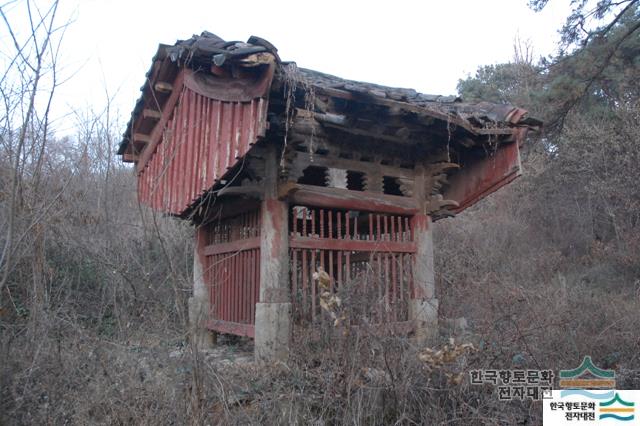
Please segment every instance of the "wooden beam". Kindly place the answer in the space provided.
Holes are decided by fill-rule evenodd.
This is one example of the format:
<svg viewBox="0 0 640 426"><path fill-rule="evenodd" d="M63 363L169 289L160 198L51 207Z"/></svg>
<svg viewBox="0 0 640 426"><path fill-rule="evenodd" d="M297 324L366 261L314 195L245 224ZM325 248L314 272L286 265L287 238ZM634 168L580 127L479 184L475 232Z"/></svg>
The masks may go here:
<svg viewBox="0 0 640 426"><path fill-rule="evenodd" d="M228 200L216 199L212 204L206 208L207 210L203 213L204 219L204 224L208 224L223 219L240 215L241 214L256 209L260 207L260 203L258 200L248 199L236 199Z"/></svg>
<svg viewBox="0 0 640 426"><path fill-rule="evenodd" d="M261 185L249 185L245 186L227 186L215 191L217 196L229 196L240 195L253 196L257 198L261 197L264 193L264 187Z"/></svg>
<svg viewBox="0 0 640 426"><path fill-rule="evenodd" d="M300 152L296 151L294 162L299 162L303 169L311 165L331 168L335 168L360 172L366 173L373 172L379 172L386 176L409 179L414 179L414 170L410 169L396 167L369 162L360 161L342 158L334 156L324 156L314 153L312 157L308 152Z"/></svg>
<svg viewBox="0 0 640 426"><path fill-rule="evenodd" d="M232 334L240 336L245 336L253 338L255 335L255 328L253 324L245 324L226 321L220 320L207 320L207 327L212 330L222 333L228 334Z"/></svg>
<svg viewBox="0 0 640 426"><path fill-rule="evenodd" d="M173 91L173 86L171 83L165 82L156 82L154 86L154 90L160 93L169 93Z"/></svg>
<svg viewBox="0 0 640 426"><path fill-rule="evenodd" d="M314 86L317 93L323 93L335 97L347 100L384 106L388 107L397 112L398 109L422 115L426 115L457 125L474 134L478 134L478 130L465 121L459 118L434 109L385 98L373 96L360 96L344 90Z"/></svg>
<svg viewBox="0 0 640 426"><path fill-rule="evenodd" d="M136 143L146 144L150 142L152 140L151 139L150 135L145 134L141 133L134 133L133 138L133 142Z"/></svg>
<svg viewBox="0 0 640 426"><path fill-rule="evenodd" d="M138 156L134 154L124 152L122 159L123 162L134 162L138 161Z"/></svg>
<svg viewBox="0 0 640 426"><path fill-rule="evenodd" d="M280 198L289 198L290 204L296 204L327 208L340 208L350 210L366 211L406 215L412 215L418 212L418 205L413 198L367 192L355 191L345 189L321 187L308 185L296 184L287 184L281 188Z"/></svg>
<svg viewBox="0 0 640 426"><path fill-rule="evenodd" d="M475 128L476 132L481 135L512 135L516 129L512 128Z"/></svg>
<svg viewBox="0 0 640 426"><path fill-rule="evenodd" d="M413 253L417 250L414 243L410 242L376 241L352 240L347 240L305 237L291 237L289 244L291 248L318 250L333 250L352 251L375 252L384 252Z"/></svg>
<svg viewBox="0 0 640 426"><path fill-rule="evenodd" d="M147 108L144 108L142 114L143 118L148 118L156 120L160 120L161 116L162 118L162 113L159 111Z"/></svg>
<svg viewBox="0 0 640 426"><path fill-rule="evenodd" d="M244 239L230 242L208 245L203 248L203 252L205 256L210 256L219 254L230 253L234 253L239 252L243 250L255 249L260 247L260 237L256 237L252 238Z"/></svg>
<svg viewBox="0 0 640 426"><path fill-rule="evenodd" d="M413 140L409 138L401 138L396 136L386 135L382 134L378 132L373 132L362 129L355 128L350 126L343 126L335 124L332 122L322 122L323 126L341 131L352 135L359 136L391 142L396 143L405 144Z"/></svg>
<svg viewBox="0 0 640 426"><path fill-rule="evenodd" d="M336 125L344 126L348 125L347 117L343 115L330 113L318 113L314 112L304 109L296 108L296 117L300 117L308 119L314 119L320 122L325 123L330 123Z"/></svg>

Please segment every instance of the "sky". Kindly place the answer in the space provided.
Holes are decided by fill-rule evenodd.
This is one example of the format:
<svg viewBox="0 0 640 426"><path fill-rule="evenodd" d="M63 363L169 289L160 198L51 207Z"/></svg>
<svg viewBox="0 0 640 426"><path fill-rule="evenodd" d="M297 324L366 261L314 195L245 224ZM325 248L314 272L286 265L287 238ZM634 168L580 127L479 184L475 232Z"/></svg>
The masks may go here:
<svg viewBox="0 0 640 426"><path fill-rule="evenodd" d="M68 118L71 112L91 108L98 110L104 107L107 97L112 99L111 108L123 123L127 121L159 43L171 44L207 30L227 40L245 41L252 35L261 36L276 46L282 59L295 61L298 65L346 78L391 86L412 88L424 93L449 95L455 94L458 80L474 73L478 66L506 62L513 58L515 38L531 43L535 57L551 54L556 48L559 37L557 33L569 11L569 0L552 0L544 11L537 14L527 7L527 0L509 0L337 1L333 0L307 1L245 1L87 0L60 0L59 21L72 20L64 35L59 68L66 81L58 90L54 102L54 116ZM63 133L71 131L73 125L69 119L58 119L57 131ZM7 16L19 23L18 15L20 8L16 6Z"/></svg>

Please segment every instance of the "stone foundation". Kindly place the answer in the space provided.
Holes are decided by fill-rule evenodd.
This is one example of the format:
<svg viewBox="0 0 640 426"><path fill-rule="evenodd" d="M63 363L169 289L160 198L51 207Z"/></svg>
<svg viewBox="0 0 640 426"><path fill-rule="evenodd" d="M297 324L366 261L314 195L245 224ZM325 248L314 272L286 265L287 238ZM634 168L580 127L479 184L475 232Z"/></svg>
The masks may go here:
<svg viewBox="0 0 640 426"><path fill-rule="evenodd" d="M286 361L289 355L292 327L291 321L292 315L292 304L287 302L274 302L270 303L256 303L255 328L255 358L259 361Z"/></svg>

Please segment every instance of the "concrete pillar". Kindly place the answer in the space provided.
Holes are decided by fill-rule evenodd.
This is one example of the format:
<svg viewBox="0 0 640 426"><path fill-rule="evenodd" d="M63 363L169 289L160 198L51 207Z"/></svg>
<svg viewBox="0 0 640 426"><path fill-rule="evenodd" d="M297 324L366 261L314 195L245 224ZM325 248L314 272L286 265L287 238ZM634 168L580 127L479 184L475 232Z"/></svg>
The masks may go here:
<svg viewBox="0 0 640 426"><path fill-rule="evenodd" d="M435 297L435 284L431 220L429 216L424 214L417 214L410 220L416 246L416 252L413 266L414 292L409 304L409 314L411 319L415 321L415 338L418 343L435 343L438 335L438 301Z"/></svg>
<svg viewBox="0 0 640 426"><path fill-rule="evenodd" d="M191 340L198 348L210 348L215 342L216 338L216 334L208 329L206 323L209 318L210 304L209 289L205 281L204 276L203 258L201 249L204 243L204 234L199 228L196 234L196 242L194 251L193 284L193 294L188 301L188 310Z"/></svg>
<svg viewBox="0 0 640 426"><path fill-rule="evenodd" d="M288 202L277 199L277 187L278 161L277 150L275 146L268 146L265 158L265 192L261 207L260 281L260 302L256 304L254 353L257 361L284 361L288 358L292 331L292 306L290 300L289 277L289 259Z"/></svg>

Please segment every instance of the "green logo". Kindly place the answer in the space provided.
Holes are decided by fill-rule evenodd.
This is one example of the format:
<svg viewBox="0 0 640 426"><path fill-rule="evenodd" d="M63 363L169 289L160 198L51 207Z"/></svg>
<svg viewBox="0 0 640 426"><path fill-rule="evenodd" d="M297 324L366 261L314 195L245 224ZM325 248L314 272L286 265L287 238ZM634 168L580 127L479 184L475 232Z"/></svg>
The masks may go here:
<svg viewBox="0 0 640 426"><path fill-rule="evenodd" d="M559 384L561 388L569 388L573 389L580 388L584 389L607 388L615 388L615 372L612 370L607 370L601 369L595 366L590 356L585 356L581 364L577 368L569 370L560 370L560 379Z"/></svg>
<svg viewBox="0 0 640 426"><path fill-rule="evenodd" d="M614 397L608 401L599 403L599 419L605 419L610 418L622 421L630 421L634 419L634 407L635 403L622 400L617 392ZM618 406L613 406L618 402Z"/></svg>

